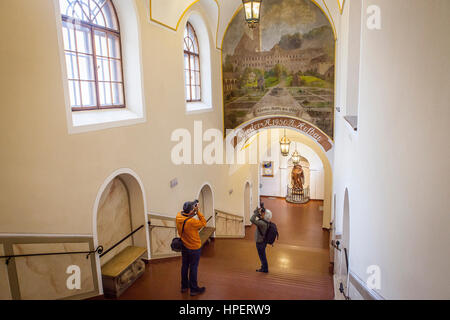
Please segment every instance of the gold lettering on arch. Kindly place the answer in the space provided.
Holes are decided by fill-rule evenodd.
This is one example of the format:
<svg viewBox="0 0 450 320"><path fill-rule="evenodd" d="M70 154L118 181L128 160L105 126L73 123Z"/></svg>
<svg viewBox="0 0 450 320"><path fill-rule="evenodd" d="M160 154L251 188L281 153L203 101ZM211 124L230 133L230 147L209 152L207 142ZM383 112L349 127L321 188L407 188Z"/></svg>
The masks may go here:
<svg viewBox="0 0 450 320"><path fill-rule="evenodd" d="M239 133L233 143L236 145L244 140L246 140L261 129L270 128L290 128L297 131L302 132L310 137L323 147L326 152L332 149L333 145L328 136L320 130L315 127L311 124L300 119L282 116L274 116L269 118L257 119L249 123L245 124L235 129Z"/></svg>

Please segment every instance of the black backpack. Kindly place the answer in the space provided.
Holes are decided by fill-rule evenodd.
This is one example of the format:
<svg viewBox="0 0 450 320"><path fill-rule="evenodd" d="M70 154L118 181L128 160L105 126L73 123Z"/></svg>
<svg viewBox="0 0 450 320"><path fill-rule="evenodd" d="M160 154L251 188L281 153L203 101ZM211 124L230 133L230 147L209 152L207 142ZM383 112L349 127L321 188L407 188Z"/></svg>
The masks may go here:
<svg viewBox="0 0 450 320"><path fill-rule="evenodd" d="M276 224L262 219L262 221L266 222L268 225L267 231L266 232L264 236L264 242L273 246L273 244L279 237L279 233L278 233ZM261 235L263 235L259 228L258 229Z"/></svg>

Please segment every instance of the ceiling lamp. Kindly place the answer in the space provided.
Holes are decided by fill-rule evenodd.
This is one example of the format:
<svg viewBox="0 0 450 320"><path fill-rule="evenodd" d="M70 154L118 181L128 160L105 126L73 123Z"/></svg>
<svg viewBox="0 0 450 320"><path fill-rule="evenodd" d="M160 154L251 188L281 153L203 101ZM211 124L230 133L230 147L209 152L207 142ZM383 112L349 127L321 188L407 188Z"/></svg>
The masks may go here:
<svg viewBox="0 0 450 320"><path fill-rule="evenodd" d="M291 141L287 138L286 134L286 130L284 131L284 135L280 140L280 146L281 154L284 156L288 156L289 154L290 149L290 145Z"/></svg>
<svg viewBox="0 0 450 320"><path fill-rule="evenodd" d="M245 13L245 18L248 24L249 28L254 29L260 21L260 12L262 0L243 0L243 2Z"/></svg>

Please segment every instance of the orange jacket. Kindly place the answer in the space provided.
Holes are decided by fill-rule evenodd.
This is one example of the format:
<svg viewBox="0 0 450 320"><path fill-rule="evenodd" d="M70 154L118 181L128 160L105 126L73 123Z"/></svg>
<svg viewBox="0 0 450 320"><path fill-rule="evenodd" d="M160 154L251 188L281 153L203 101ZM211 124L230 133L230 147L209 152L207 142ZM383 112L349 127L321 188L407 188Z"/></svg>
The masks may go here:
<svg viewBox="0 0 450 320"><path fill-rule="evenodd" d="M178 233L180 236L185 247L192 250L196 250L201 248L201 242L199 234L200 229L206 226L207 222L202 213L198 210L198 221L195 217L188 220L185 225L183 234L181 234L184 221L188 218L181 212L177 213L176 222Z"/></svg>

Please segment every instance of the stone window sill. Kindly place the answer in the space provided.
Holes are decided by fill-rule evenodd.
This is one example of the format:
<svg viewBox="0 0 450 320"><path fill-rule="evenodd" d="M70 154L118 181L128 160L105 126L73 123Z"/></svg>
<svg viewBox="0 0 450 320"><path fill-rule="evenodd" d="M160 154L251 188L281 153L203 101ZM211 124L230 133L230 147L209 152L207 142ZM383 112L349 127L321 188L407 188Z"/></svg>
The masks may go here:
<svg viewBox="0 0 450 320"><path fill-rule="evenodd" d="M132 125L135 124L145 122L144 117L128 109L110 109L106 110L98 110L88 111L72 112L72 124L71 133L78 133L99 130L116 127Z"/></svg>
<svg viewBox="0 0 450 320"><path fill-rule="evenodd" d="M195 114L200 113L213 111L213 110L212 106L209 105L202 102L189 102L187 103L186 104L186 113L189 114Z"/></svg>

